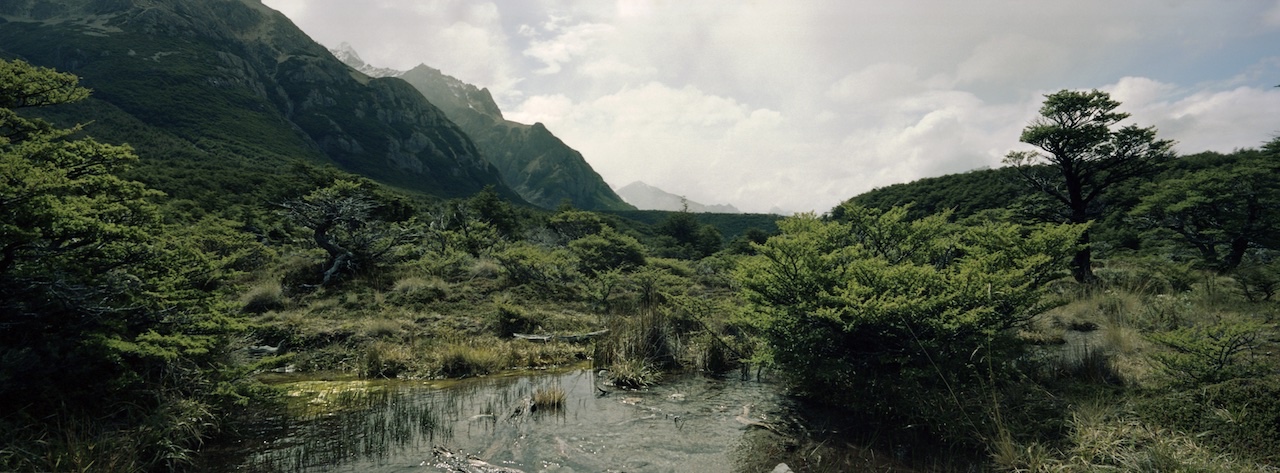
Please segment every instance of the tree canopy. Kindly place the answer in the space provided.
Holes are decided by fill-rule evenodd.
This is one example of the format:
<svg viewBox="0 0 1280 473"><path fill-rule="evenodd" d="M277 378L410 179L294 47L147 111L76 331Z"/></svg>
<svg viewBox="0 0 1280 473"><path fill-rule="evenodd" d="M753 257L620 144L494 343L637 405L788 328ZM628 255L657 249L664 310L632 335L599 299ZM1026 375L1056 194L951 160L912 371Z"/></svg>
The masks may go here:
<svg viewBox="0 0 1280 473"><path fill-rule="evenodd" d="M66 416L126 429L165 407L197 421L225 379L221 375L228 337L246 326L222 310L215 284L251 243L193 234L162 223L157 202L163 194L115 174L138 159L129 147L102 143L80 134L78 128L61 129L43 120L24 117L18 110L70 103L88 95L75 76L17 61L0 61L0 216L0 405L21 407L20 414L39 420L24 428ZM198 429L179 433L160 429L149 434L173 438L149 438L146 449L185 448L198 441ZM199 224L219 236L227 224L212 218ZM169 461L171 452L150 452L157 462ZM12 417L2 421L23 423L22 418Z"/></svg>
<svg viewBox="0 0 1280 473"><path fill-rule="evenodd" d="M1023 131L1019 140L1037 147L1040 151L1014 151L1005 158L1006 163L1012 165L1031 186L1062 204L1059 221L1080 224L1097 219L1102 213L1101 198L1111 188L1130 179L1151 174L1164 162L1172 158L1173 141L1156 139L1156 128L1129 125L1114 129L1128 114L1116 111L1120 104L1104 92L1093 90L1088 92L1063 90L1047 96L1038 116ZM1073 274L1077 281L1089 281L1093 279L1091 250L1087 231L1081 238L1081 246L1072 262Z"/></svg>

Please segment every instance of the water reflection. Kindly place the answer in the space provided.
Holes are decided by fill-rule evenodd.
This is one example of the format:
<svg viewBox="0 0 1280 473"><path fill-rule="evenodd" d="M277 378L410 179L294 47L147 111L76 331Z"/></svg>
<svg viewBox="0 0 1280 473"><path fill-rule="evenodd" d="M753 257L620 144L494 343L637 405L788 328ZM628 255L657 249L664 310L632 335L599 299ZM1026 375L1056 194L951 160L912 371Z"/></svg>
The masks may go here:
<svg viewBox="0 0 1280 473"><path fill-rule="evenodd" d="M528 471L734 471L735 451L741 452L746 437L753 444L783 445L789 441L780 431L767 428L785 423L786 400L771 383L690 375L670 378L660 386L640 391L624 391L606 387L590 369L553 374L484 378L442 383L404 382L316 382L289 384L294 401L287 416L263 422L261 437L240 452L241 458L227 461L223 471L276 472L343 471L360 472L441 471L441 454L475 457L495 466ZM564 400L561 408L540 408L533 402L536 390L564 390Z"/></svg>

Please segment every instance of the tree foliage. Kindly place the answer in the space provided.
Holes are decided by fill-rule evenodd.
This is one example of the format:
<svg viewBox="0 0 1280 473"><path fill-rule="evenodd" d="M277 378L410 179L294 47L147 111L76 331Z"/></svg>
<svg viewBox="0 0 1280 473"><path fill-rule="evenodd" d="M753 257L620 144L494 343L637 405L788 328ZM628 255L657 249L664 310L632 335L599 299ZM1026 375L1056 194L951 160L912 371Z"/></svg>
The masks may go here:
<svg viewBox="0 0 1280 473"><path fill-rule="evenodd" d="M419 235L408 226L375 218L373 213L380 205L364 191L359 183L354 181L338 180L330 186L316 190L301 198L283 204L287 216L301 225L311 229L313 242L328 253L320 283L326 287L337 283L343 276L369 270L384 262L404 245L420 240Z"/></svg>
<svg viewBox="0 0 1280 473"><path fill-rule="evenodd" d="M1147 186L1139 204L1128 215L1152 237L1165 233L1198 253L1205 266L1223 272L1231 271L1240 266L1250 249L1277 249L1275 233L1280 229L1280 185L1276 185L1276 176L1280 174L1280 151L1249 151L1234 152L1232 161L1223 165L1183 172ZM1280 148L1280 139L1272 141L1269 149Z"/></svg>
<svg viewBox="0 0 1280 473"><path fill-rule="evenodd" d="M79 128L63 129L18 113L23 108L53 106L84 98L89 92L78 86L76 77L16 61L0 61L0 172L0 405L13 406L32 419L77 418L128 426L175 402L182 405L207 402L226 380L221 376L229 336L245 328L243 323L223 311L213 287L240 260L237 250L255 251L250 241L215 245L213 240L195 241L190 233L162 223L156 202L162 194L116 174L138 159L129 147L106 144L78 134ZM191 446L200 428L156 448ZM205 226L227 229L224 222L206 221Z"/></svg>
<svg viewBox="0 0 1280 473"><path fill-rule="evenodd" d="M1090 222L1102 215L1102 197L1113 187L1130 179L1151 174L1164 162L1172 157L1172 141L1157 139L1154 127L1125 126L1112 130L1129 115L1116 111L1120 103L1111 99L1108 93L1095 90L1087 92L1063 90L1047 96L1038 116L1022 132L1020 141L1036 146L1041 151L1014 151L1005 158L1033 188L1051 197L1062 205L1058 221L1079 224ZM1094 280L1088 233L1084 233L1078 250L1072 262L1073 276L1082 282Z"/></svg>
<svg viewBox="0 0 1280 473"><path fill-rule="evenodd" d="M808 214L780 221L781 233L756 248L759 253L740 264L738 276L751 318L768 342L768 355L803 392L837 403L885 415L911 408L915 389L936 389L975 371L980 360L995 358L999 363L1013 346L1010 330L1045 308L1038 289L1056 276L1082 230L1081 226L1052 226L1033 228L994 223L965 227L949 222L945 213L913 221L906 220L906 208L898 207L884 211L846 205L842 221L827 221Z"/></svg>

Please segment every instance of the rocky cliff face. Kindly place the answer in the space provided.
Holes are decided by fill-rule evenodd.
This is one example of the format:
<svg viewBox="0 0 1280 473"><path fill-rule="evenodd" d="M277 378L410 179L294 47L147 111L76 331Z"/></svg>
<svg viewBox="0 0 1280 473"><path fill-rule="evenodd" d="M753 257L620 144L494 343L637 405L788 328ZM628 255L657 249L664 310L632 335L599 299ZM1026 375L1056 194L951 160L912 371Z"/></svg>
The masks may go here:
<svg viewBox="0 0 1280 473"><path fill-rule="evenodd" d="M340 167L399 187L447 197L468 196L491 184L508 197L519 199L503 182L496 168L484 159L469 137L415 89L397 78L372 78L356 73L296 28L287 18L254 0L15 0L0 3L0 50L38 64L76 73L102 99L151 125L205 146L227 146L258 159L286 160L304 157L333 163Z"/></svg>
<svg viewBox="0 0 1280 473"><path fill-rule="evenodd" d="M545 208L555 208L566 200L582 210L627 210L635 208L621 199L590 166L579 152L571 148L540 124L528 125L504 119L488 90L475 87L427 66L421 65L398 76L419 90L429 101L438 106L473 139L483 155L498 169L507 183L527 201Z"/></svg>

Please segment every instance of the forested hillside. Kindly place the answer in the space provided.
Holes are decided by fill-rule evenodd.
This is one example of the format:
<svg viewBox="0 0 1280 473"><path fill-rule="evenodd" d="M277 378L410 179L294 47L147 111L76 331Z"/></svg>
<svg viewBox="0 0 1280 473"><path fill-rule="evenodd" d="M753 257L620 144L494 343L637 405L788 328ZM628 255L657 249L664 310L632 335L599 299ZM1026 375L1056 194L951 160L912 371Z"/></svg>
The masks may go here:
<svg viewBox="0 0 1280 473"><path fill-rule="evenodd" d="M77 74L95 94L84 110L71 111L64 126L83 121L95 135L130 143L143 152L139 173L184 179L175 183L147 180L162 189L181 193L187 188L209 186L184 169L209 169L222 190L258 187L236 182L238 176L252 181L268 174L285 175L293 161L331 165L405 190L443 197L468 196L489 185L508 198L518 199L466 135L408 84L396 79L371 79L354 73L280 15L257 2L234 0L207 2L172 0L151 5L134 2L96 3L44 0L0 5L0 51L11 57Z"/></svg>

